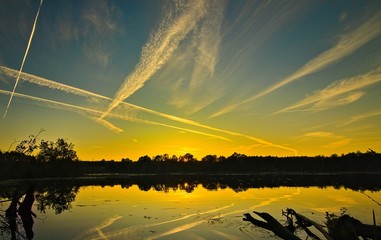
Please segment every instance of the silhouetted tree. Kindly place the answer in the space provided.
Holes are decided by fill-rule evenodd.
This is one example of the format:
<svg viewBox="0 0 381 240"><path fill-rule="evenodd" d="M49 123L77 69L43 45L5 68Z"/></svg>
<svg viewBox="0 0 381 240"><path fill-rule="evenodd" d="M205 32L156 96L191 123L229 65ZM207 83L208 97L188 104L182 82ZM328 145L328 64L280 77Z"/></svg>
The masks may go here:
<svg viewBox="0 0 381 240"><path fill-rule="evenodd" d="M37 157L40 161L45 162L67 161L71 161L79 159L77 157L76 151L74 149L74 144L70 143L67 143L64 139L60 138L54 143L53 141L46 141L42 140L39 147L40 151Z"/></svg>
<svg viewBox="0 0 381 240"><path fill-rule="evenodd" d="M196 160L192 154L188 153L187 153L184 155L179 157L179 161L182 162L192 162Z"/></svg>
<svg viewBox="0 0 381 240"><path fill-rule="evenodd" d="M203 157L201 161L207 163L216 163L217 161L217 156L215 155L207 155Z"/></svg>
<svg viewBox="0 0 381 240"><path fill-rule="evenodd" d="M19 153L22 153L28 155L32 154L38 147L37 143L37 139L40 134L44 131L46 130L42 129L35 135L30 135L28 139L24 140L21 141L16 147L15 151Z"/></svg>
<svg viewBox="0 0 381 240"><path fill-rule="evenodd" d="M150 163L151 162L151 158L147 155L143 156L141 156L138 160L139 163Z"/></svg>

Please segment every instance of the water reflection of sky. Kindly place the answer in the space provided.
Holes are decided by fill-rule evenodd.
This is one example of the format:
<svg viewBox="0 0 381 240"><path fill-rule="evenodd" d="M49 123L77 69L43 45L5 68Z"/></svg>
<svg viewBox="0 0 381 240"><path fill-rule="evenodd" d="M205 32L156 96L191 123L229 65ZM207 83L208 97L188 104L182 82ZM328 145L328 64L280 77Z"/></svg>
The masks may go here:
<svg viewBox="0 0 381 240"><path fill-rule="evenodd" d="M372 223L372 208L376 213L376 218L381 215L381 207L367 196L369 196L376 200L381 200L381 193L367 191L363 193L345 189L337 189L330 187L324 189L315 187L306 188L290 187L250 189L239 193L229 189L209 191L199 186L191 193L181 190L162 192L154 190L142 191L135 185L127 189L118 186L101 186L81 187L70 210L57 214L50 210L45 213L39 213L34 225L35 239L162 239L269 239L273 238L272 234L254 227L247 223L242 221L242 213L254 211L264 211L269 213L279 220L283 220L281 209L291 208L308 217L319 222L324 221L325 211L339 213L341 208L346 208L349 214L365 223Z"/></svg>

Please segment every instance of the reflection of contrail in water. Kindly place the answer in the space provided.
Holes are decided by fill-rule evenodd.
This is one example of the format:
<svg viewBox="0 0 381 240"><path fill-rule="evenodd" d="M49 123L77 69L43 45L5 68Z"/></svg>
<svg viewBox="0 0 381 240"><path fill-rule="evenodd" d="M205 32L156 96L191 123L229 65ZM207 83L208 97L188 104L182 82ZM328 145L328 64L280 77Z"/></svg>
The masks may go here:
<svg viewBox="0 0 381 240"><path fill-rule="evenodd" d="M203 223L205 223L205 220L201 220L182 225L169 230L163 233L157 234L157 235L146 238L147 239L155 239L159 238L176 233L187 230L191 228L195 227ZM274 197L255 205L249 208L252 209L250 210L260 207L265 206L284 198L289 198L293 196L301 194L299 188L297 191L291 194L287 194L280 197ZM219 214L218 217L220 218L225 217L229 215L240 213L241 214L249 210L247 209L242 209L240 210L236 210L231 212L223 213Z"/></svg>
<svg viewBox="0 0 381 240"><path fill-rule="evenodd" d="M95 118L100 116L103 112L101 111L69 104L55 101L36 97L17 93L14 93L14 95L20 97L29 99L43 103L49 106L57 109L73 111L81 114L85 113L91 116L84 115L88 117L93 120L114 131L118 132L122 132L123 130L102 119ZM215 135L206 133L198 131L185 128L178 127L170 125L142 119L137 118L123 115L114 114L110 114L109 117L116 119L126 120L128 121L153 125L161 126L171 128L188 132L202 135L216 138L221 139L227 141L232 141L228 139L217 135ZM6 95L11 94L11 92L0 89L0 94L4 94Z"/></svg>
<svg viewBox="0 0 381 240"><path fill-rule="evenodd" d="M108 219L107 219L99 225L94 227L93 229L89 230L89 232L97 232L100 237L105 240L110 239L103 233L102 229L103 229L111 225L116 221L124 217L120 216L114 216L116 217L112 217Z"/></svg>
<svg viewBox="0 0 381 240"><path fill-rule="evenodd" d="M197 226L205 222L204 220L200 220L200 221L193 222L181 225L177 227L171 229L165 232L155 235L156 236L151 236L147 238L144 239L148 240L157 239L162 237L170 235L176 233L184 231Z"/></svg>
<svg viewBox="0 0 381 240"><path fill-rule="evenodd" d="M23 69L24 64L32 41L39 14L43 1L44 0L40 0L40 4L35 18L32 30L30 36L25 53L23 58L19 72L11 95L6 109L5 113L3 117L5 119L6 116L12 100L14 94L19 81L20 75Z"/></svg>
<svg viewBox="0 0 381 240"><path fill-rule="evenodd" d="M164 232L145 238L146 239L155 239L164 237L169 235L188 230L192 228L202 224L206 222L206 219L200 220L196 220L198 216L206 214L214 213L234 206L234 203L220 208L212 209L204 212L191 214L175 219L158 223L149 224L140 226L134 226L126 228L113 232L106 234L105 233L106 237L111 238L120 237L124 235L131 234L149 227L153 227L183 220L196 216L195 220L170 229ZM219 213L217 217L222 218L234 214L242 214L247 211L255 209L259 207L267 206L274 202L278 201L282 199L289 198L300 194L300 189L297 189L295 192L277 197L270 198L258 203L258 204L252 206L247 209L240 209L229 212L223 213Z"/></svg>
<svg viewBox="0 0 381 240"><path fill-rule="evenodd" d="M133 226L129 227L113 232L106 234L107 237L111 238L116 237L127 234L130 234L146 228L158 226L183 220L196 216L196 217L202 215L213 213L232 207L235 204L231 204L218 208L212 209L202 212L189 214L182 217L166 221L144 225ZM204 220L194 222L190 223L179 226L164 233L159 234L147 239L154 239L168 235L178 232L186 230L196 226L206 221Z"/></svg>
<svg viewBox="0 0 381 240"><path fill-rule="evenodd" d="M246 138L259 143L262 145L267 146L278 148L293 152L296 156L296 150L294 149L275 144L264 140L243 134L230 131L209 126L202 124L198 122L163 113L132 104L126 102L122 102L121 104L137 109L141 111L155 115L174 121L210 130L227 134L232 136L236 136ZM43 78L30 74L25 73L21 73L20 79L36 84L54 89L60 90L68 93L75 94L80 96L89 97L93 97L109 101L112 101L112 99L108 97L85 90L57 82ZM6 76L12 77L17 75L17 71L0 65L0 69ZM99 123L102 123L99 118Z"/></svg>

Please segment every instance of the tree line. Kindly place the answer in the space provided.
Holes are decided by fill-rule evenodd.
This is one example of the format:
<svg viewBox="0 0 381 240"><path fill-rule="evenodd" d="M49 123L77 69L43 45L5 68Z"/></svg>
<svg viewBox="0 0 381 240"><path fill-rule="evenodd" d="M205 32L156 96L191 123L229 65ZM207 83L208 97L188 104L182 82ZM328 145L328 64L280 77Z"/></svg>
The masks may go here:
<svg viewBox="0 0 381 240"><path fill-rule="evenodd" d="M355 152L339 155L307 157L309 156L302 156L278 157L274 156L248 156L237 152L227 157L214 155L207 155L199 160L189 153L180 156L164 154L151 157L147 155L141 157L135 161L125 157L119 161L112 160L88 161L79 161L73 144L61 138L55 141L37 140L38 135L32 135L26 140L19 142L15 149L4 152L0 151L0 179L13 178L50 177L81 176L88 174L118 173L123 174L174 174L207 173L216 174L229 173L242 174L275 173L279 174L336 173L374 173L381 174L381 155L370 149L366 152Z"/></svg>

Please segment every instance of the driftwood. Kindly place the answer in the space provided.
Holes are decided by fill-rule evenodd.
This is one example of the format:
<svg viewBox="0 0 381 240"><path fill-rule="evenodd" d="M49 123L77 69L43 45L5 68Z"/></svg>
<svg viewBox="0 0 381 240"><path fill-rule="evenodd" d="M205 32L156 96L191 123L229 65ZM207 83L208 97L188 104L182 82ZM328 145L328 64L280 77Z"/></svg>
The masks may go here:
<svg viewBox="0 0 381 240"><path fill-rule="evenodd" d="M294 234L295 228L293 219L295 218L297 227L304 230L309 237L316 240L320 240L321 238L312 232L308 227L313 227L323 235L325 240L357 240L361 237L365 239L381 240L381 227L377 227L375 223L375 217L373 212L373 219L374 225L363 224L358 220L345 214L339 217L327 213L326 218L327 222L326 223L327 231L319 224L298 213L292 209L287 209L286 211L281 213L287 218L287 225L284 226L268 213L262 212L253 212L266 221L263 221L256 219L248 213L244 213L244 221L250 222L256 226L269 230L281 238L287 240L296 240L300 238Z"/></svg>
<svg viewBox="0 0 381 240"><path fill-rule="evenodd" d="M245 218L242 220L247 221L248 221L257 226L271 231L283 239L288 240L300 240L300 238L296 236L285 227L281 224L273 217L270 214L263 212L262 213L253 211L253 212L262 218L266 221L266 222L258 220L254 218L248 213L244 214Z"/></svg>
<svg viewBox="0 0 381 240"><path fill-rule="evenodd" d="M357 239L360 235L364 239L381 239L381 228L380 226L370 225L361 223L360 221L346 214L341 216L338 218L332 218L327 215L327 226L330 234L334 239L343 240L348 240ZM375 223L375 218L374 221Z"/></svg>
<svg viewBox="0 0 381 240"><path fill-rule="evenodd" d="M326 230L320 225L314 221L309 219L306 217L302 215L297 213L292 209L287 209L286 211L287 215L290 215L295 216L296 220L297 220L298 224L308 235L314 239L321 239L313 233L307 228L310 226L314 226L318 231L322 233L324 237L328 240L333 240Z"/></svg>

